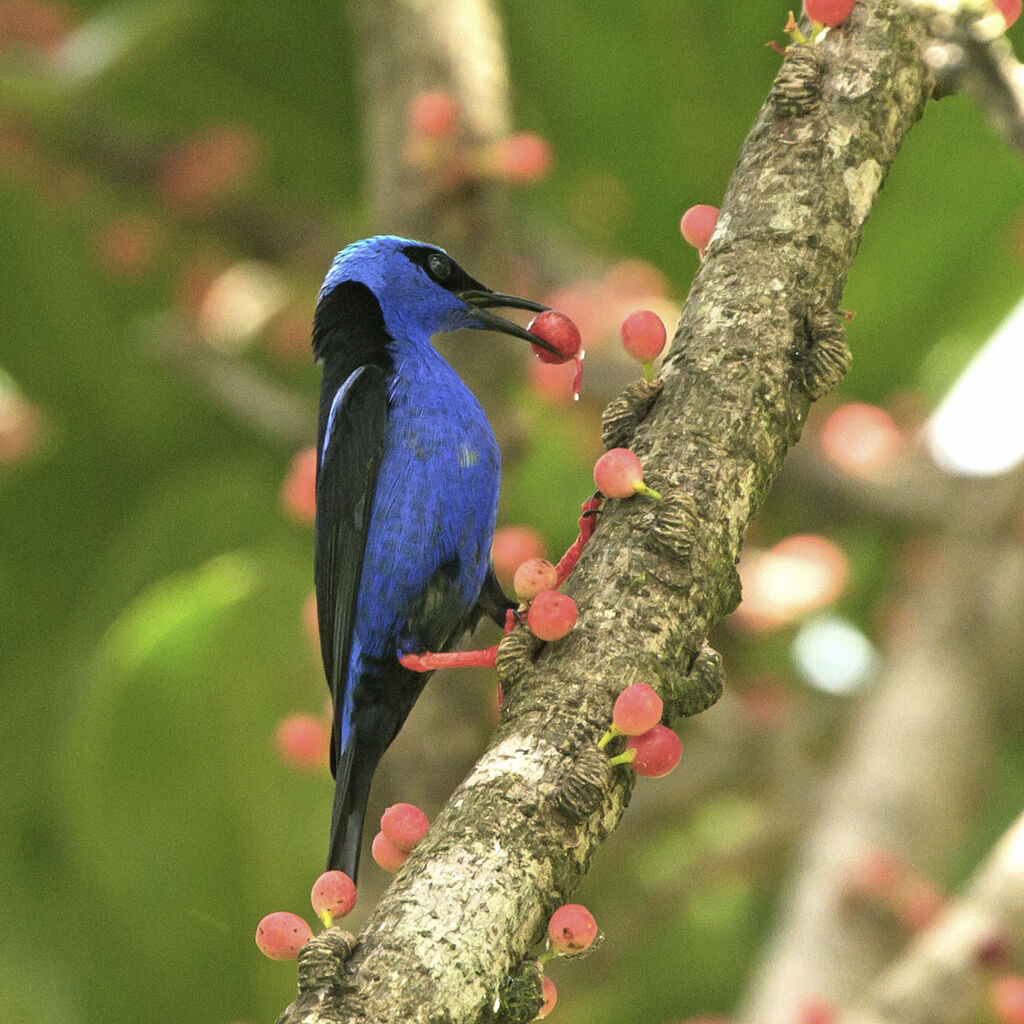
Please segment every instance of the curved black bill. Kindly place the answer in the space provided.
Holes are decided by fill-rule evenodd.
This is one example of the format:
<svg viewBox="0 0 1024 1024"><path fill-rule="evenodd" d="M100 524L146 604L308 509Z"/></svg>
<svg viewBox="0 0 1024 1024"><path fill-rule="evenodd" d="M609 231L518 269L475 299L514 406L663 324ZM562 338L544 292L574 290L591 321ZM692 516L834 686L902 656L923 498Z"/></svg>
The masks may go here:
<svg viewBox="0 0 1024 1024"><path fill-rule="evenodd" d="M524 328L489 311L490 307L516 308L536 312L543 312L550 308L533 301L515 296L475 289L458 293L458 297L474 309L474 318L482 329L498 331L527 341L551 352L558 352L549 343L531 333Z"/></svg>

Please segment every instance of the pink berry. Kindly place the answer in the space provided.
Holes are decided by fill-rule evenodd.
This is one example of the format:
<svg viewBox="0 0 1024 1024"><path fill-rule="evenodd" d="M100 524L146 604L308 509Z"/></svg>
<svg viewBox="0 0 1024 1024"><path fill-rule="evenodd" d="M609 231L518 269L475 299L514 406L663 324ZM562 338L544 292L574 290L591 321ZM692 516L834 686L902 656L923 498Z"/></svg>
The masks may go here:
<svg viewBox="0 0 1024 1024"><path fill-rule="evenodd" d="M328 764L330 740L330 730L321 722L310 714L298 713L285 717L279 721L275 730L275 740L278 753L283 761L293 767L305 771L320 771Z"/></svg>
<svg viewBox="0 0 1024 1024"><path fill-rule="evenodd" d="M396 849L407 855L423 837L429 828L429 821L424 812L414 805L407 803L397 803L387 808L381 817L380 826L383 834Z"/></svg>
<svg viewBox="0 0 1024 1024"><path fill-rule="evenodd" d="M1007 28L1015 23L1021 15L1022 9L1022 0L993 0L995 6L1003 16Z"/></svg>
<svg viewBox="0 0 1024 1024"><path fill-rule="evenodd" d="M458 119L459 110L456 102L450 94L442 91L428 91L417 94L409 104L408 121L412 133L424 138L440 139L449 136L454 132Z"/></svg>
<svg viewBox="0 0 1024 1024"><path fill-rule="evenodd" d="M265 916L258 925L255 936L256 945L270 959L283 960L295 959L303 945L312 937L312 930L305 920L290 912L275 912Z"/></svg>
<svg viewBox="0 0 1024 1024"><path fill-rule="evenodd" d="M855 6L856 0L803 0L804 12L811 21L831 27L836 27L844 23L850 16Z"/></svg>
<svg viewBox="0 0 1024 1024"><path fill-rule="evenodd" d="M313 523L315 516L315 481L317 457L315 448L309 447L298 452L293 458L280 488L279 499L282 506L289 518L298 523Z"/></svg>
<svg viewBox="0 0 1024 1024"><path fill-rule="evenodd" d="M543 975L542 980L542 995L544 1000L536 1019L543 1019L552 1011L557 1001L557 990L555 985L547 975Z"/></svg>
<svg viewBox="0 0 1024 1024"><path fill-rule="evenodd" d="M513 588L516 595L521 602L529 603L542 591L557 589L558 581L555 566L548 560L541 558L531 558L520 565L514 574Z"/></svg>
<svg viewBox="0 0 1024 1024"><path fill-rule="evenodd" d="M654 689L644 682L627 686L618 696L613 707L612 725L620 734L628 736L638 736L649 731L660 722L663 711L663 702Z"/></svg>
<svg viewBox="0 0 1024 1024"><path fill-rule="evenodd" d="M527 614L527 623L532 632L540 639L548 642L560 639L566 635L575 625L578 613L576 605L571 597L553 590L546 590L536 595Z"/></svg>
<svg viewBox="0 0 1024 1024"><path fill-rule="evenodd" d="M318 917L323 921L327 927L331 927L334 921L347 915L354 908L357 898L356 886L348 875L338 870L329 870L318 877L311 890L311 904Z"/></svg>
<svg viewBox="0 0 1024 1024"><path fill-rule="evenodd" d="M717 207L700 203L690 208L683 214L680 224L680 230L685 240L699 251L702 256L712 236L717 220L719 211Z"/></svg>
<svg viewBox="0 0 1024 1024"><path fill-rule="evenodd" d="M663 350L667 335L665 325L657 314L649 310L637 310L627 315L621 323L620 334L623 346L628 354L642 363L652 362Z"/></svg>
<svg viewBox="0 0 1024 1024"><path fill-rule="evenodd" d="M558 908L549 920L548 931L551 947L555 952L563 955L582 952L591 946L598 934L598 928L595 919L584 906L577 904L566 904Z"/></svg>
<svg viewBox="0 0 1024 1024"><path fill-rule="evenodd" d="M383 832L378 832L372 841L371 853L374 860L382 869L391 873L397 872L408 857L408 853L397 848L387 837Z"/></svg>
<svg viewBox="0 0 1024 1024"><path fill-rule="evenodd" d="M551 163L551 148L547 141L540 136L532 133L517 133L502 140L498 143L495 156L497 176L511 184L522 185L534 184L548 175Z"/></svg>
<svg viewBox="0 0 1024 1024"><path fill-rule="evenodd" d="M992 1007L1001 1024L1024 1024L1024 975L1005 975L994 982L992 988Z"/></svg>
<svg viewBox="0 0 1024 1024"><path fill-rule="evenodd" d="M834 1004L823 997L816 995L805 998L799 1007L796 1016L797 1024L834 1024L838 1016L837 1010Z"/></svg>
<svg viewBox="0 0 1024 1024"><path fill-rule="evenodd" d="M659 724L639 736L631 736L626 743L626 750L636 750L631 766L638 775L655 778L668 774L679 763L682 747L681 740L673 730L663 725Z"/></svg>
<svg viewBox="0 0 1024 1024"><path fill-rule="evenodd" d="M659 494L646 486L644 482L643 466L638 457L627 448L615 448L609 450L596 461L594 469L594 480L597 487L606 498L628 498L637 493L642 493L649 497L660 498Z"/></svg>
<svg viewBox="0 0 1024 1024"><path fill-rule="evenodd" d="M527 330L543 340L558 351L553 352L536 345L532 346L537 355L544 363L564 363L576 357L580 350L582 343L580 332L571 319L564 314L554 310L547 310L538 314L527 324Z"/></svg>

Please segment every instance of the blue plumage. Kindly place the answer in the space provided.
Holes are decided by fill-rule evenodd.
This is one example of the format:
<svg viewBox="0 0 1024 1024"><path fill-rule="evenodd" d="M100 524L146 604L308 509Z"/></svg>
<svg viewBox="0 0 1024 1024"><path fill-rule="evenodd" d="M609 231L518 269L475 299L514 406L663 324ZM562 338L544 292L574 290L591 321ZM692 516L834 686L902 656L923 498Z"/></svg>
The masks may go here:
<svg viewBox="0 0 1024 1024"><path fill-rule="evenodd" d="M372 774L404 721L428 676L401 667L398 655L447 649L485 613L501 623L509 603L494 576L489 555L498 499L500 456L494 435L477 400L431 343L432 335L465 327L498 330L536 342L525 330L489 312L494 305L541 310L540 304L488 291L438 248L391 236L379 236L351 244L335 258L319 293L313 331L314 355L323 366L318 449L315 571L322 654L334 709L331 765L336 781L328 865L356 878L363 822Z"/></svg>

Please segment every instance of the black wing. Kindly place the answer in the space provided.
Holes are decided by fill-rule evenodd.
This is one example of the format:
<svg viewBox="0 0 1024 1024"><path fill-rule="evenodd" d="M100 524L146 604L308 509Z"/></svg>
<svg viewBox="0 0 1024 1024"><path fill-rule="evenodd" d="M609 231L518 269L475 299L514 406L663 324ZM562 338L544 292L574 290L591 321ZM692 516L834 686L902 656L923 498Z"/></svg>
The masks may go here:
<svg viewBox="0 0 1024 1024"><path fill-rule="evenodd" d="M358 367L345 379L332 398L322 432L316 487L316 515L314 568L322 658L333 701L335 733L331 749L331 769L334 774L338 756L338 731L342 721L352 628L375 487L387 421L387 395L384 368L372 364Z"/></svg>

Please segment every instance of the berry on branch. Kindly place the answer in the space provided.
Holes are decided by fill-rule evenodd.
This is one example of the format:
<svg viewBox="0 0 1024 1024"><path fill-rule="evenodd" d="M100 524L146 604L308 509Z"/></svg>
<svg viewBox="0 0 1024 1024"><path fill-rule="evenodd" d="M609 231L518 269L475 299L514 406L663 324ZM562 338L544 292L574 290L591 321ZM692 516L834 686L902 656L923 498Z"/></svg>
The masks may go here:
<svg viewBox="0 0 1024 1024"><path fill-rule="evenodd" d="M339 870L329 870L320 875L311 889L311 905L317 915L324 923L326 927L331 927L335 921L347 915L354 908L357 897L356 887L350 876Z"/></svg>
<svg viewBox="0 0 1024 1024"><path fill-rule="evenodd" d="M395 873L408 858L409 854L395 846L393 842L382 832L378 832L374 837L371 847L371 853L374 860L382 869L390 873Z"/></svg>
<svg viewBox="0 0 1024 1024"><path fill-rule="evenodd" d="M663 711L663 702L651 686L645 683L636 683L625 688L616 699L613 709L612 726L619 734L627 736L641 735L660 723Z"/></svg>
<svg viewBox="0 0 1024 1024"><path fill-rule="evenodd" d="M702 260L715 228L719 212L717 207L705 204L699 204L688 209L681 218L680 229L684 239L698 250L699 255Z"/></svg>
<svg viewBox="0 0 1024 1024"><path fill-rule="evenodd" d="M605 496L611 498L627 498L639 493L656 500L662 496L644 483L643 467L638 457L627 448L613 448L600 457L594 465L594 481L599 491Z"/></svg>
<svg viewBox="0 0 1024 1024"><path fill-rule="evenodd" d="M641 363L647 380L653 380L653 362L663 350L667 335L665 325L657 314L650 310L638 310L629 314L623 319L620 329L621 341L626 352Z"/></svg>
<svg viewBox="0 0 1024 1024"><path fill-rule="evenodd" d="M805 14L812 22L829 27L837 27L843 24L850 16L855 6L856 0L803 0L803 6Z"/></svg>
<svg viewBox="0 0 1024 1024"><path fill-rule="evenodd" d="M547 590L555 590L558 585L557 575L555 566L547 560L542 558L531 558L521 564L516 570L513 581L513 589L520 602L529 603L541 592Z"/></svg>
<svg viewBox="0 0 1024 1024"><path fill-rule="evenodd" d="M682 747L681 740L675 732L666 726L658 724L643 734L629 737L624 753L610 760L611 764L628 763L638 775L655 778L661 777L673 770L680 760Z"/></svg>
<svg viewBox="0 0 1024 1024"><path fill-rule="evenodd" d="M543 1019L552 1011L557 1001L557 990L555 984L547 975L542 975L542 996L544 1001L535 1019Z"/></svg>
<svg viewBox="0 0 1024 1024"><path fill-rule="evenodd" d="M380 823L381 832L396 849L407 855L423 837L429 828L429 821L424 812L414 805L407 803L397 803L387 808L382 815Z"/></svg>
<svg viewBox="0 0 1024 1024"><path fill-rule="evenodd" d="M303 945L312 937L312 930L305 920L289 912L275 912L265 916L260 922L256 930L255 939L258 948L269 958L279 960L295 959Z"/></svg>
<svg viewBox="0 0 1024 1024"><path fill-rule="evenodd" d="M578 613L576 605L571 597L553 590L545 590L536 595L527 614L527 623L531 631L540 639L548 642L560 639L566 635L575 625Z"/></svg>
<svg viewBox="0 0 1024 1024"><path fill-rule="evenodd" d="M590 947L598 935L598 927L594 918L584 906L577 904L566 904L558 908L549 919L548 934L552 950L560 955L576 954Z"/></svg>

